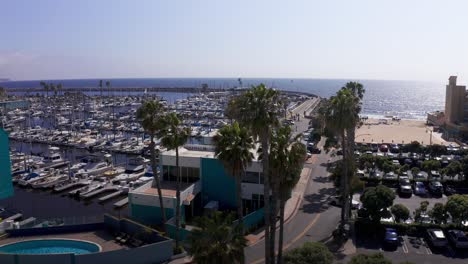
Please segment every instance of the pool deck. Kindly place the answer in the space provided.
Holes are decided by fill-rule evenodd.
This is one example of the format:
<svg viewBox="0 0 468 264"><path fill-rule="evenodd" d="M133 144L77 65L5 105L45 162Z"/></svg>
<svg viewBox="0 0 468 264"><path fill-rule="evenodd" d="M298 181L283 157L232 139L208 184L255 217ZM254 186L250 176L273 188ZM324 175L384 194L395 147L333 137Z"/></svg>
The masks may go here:
<svg viewBox="0 0 468 264"><path fill-rule="evenodd" d="M11 237L0 239L0 246L3 245L18 242L29 240L42 239L69 239L82 240L92 242L97 244L101 246L103 252L108 251L118 250L124 248L129 248L116 243L113 236L107 232L103 230L99 230L97 231L84 232L76 233L70 233L47 235L35 236L15 237Z"/></svg>

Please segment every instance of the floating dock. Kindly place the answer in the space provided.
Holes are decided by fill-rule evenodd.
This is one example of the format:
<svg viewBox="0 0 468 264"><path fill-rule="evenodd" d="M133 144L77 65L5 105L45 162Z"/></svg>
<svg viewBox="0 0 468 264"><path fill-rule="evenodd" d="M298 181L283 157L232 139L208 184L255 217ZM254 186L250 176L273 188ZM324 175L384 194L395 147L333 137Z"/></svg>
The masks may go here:
<svg viewBox="0 0 468 264"><path fill-rule="evenodd" d="M128 197L126 198L115 203L114 202L114 207L119 208L124 206L128 204L129 200L128 202Z"/></svg>
<svg viewBox="0 0 468 264"><path fill-rule="evenodd" d="M120 190L118 191L117 191L107 195L100 198L99 197L99 202L104 202L111 199L119 196L124 194L126 193Z"/></svg>
<svg viewBox="0 0 468 264"><path fill-rule="evenodd" d="M106 186L108 187L101 188L84 194L80 194L80 198L87 199L102 193L112 191L118 190L120 188L117 186Z"/></svg>

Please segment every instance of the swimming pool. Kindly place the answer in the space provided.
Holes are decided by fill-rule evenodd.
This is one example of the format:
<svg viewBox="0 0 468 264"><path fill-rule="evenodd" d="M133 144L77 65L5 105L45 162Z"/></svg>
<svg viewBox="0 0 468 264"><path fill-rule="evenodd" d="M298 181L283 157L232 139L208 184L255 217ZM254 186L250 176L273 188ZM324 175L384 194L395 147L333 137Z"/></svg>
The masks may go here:
<svg viewBox="0 0 468 264"><path fill-rule="evenodd" d="M95 243L84 241L79 240L61 239L40 239L36 240L30 240L8 244L0 247L0 253L17 254L30 254L34 255L41 254L63 254L67 253L78 254L85 254L97 252L101 251L101 247Z"/></svg>

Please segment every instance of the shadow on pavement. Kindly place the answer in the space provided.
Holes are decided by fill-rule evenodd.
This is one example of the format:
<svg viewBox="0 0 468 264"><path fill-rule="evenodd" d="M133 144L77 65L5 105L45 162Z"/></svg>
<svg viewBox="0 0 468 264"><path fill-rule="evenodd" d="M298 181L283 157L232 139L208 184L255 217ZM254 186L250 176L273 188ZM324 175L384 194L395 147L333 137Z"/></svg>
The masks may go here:
<svg viewBox="0 0 468 264"><path fill-rule="evenodd" d="M301 209L304 213L308 213L312 214L315 213L319 213L327 210L330 206L329 202L328 204L328 199L332 194L333 196L336 192L335 188L331 187L329 188L323 188L318 191L318 193L311 194L307 195L304 196L304 202Z"/></svg>

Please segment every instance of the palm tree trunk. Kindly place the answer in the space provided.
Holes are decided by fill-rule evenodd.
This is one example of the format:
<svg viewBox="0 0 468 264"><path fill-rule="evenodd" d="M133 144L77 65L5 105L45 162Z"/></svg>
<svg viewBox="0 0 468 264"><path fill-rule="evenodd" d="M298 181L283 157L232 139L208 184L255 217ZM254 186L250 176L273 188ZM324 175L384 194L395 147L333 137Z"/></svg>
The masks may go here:
<svg viewBox="0 0 468 264"><path fill-rule="evenodd" d="M243 171L237 171L236 183L237 201L237 207L238 223L241 227L243 232L242 232L244 235L243 219L243 215L242 194L242 190L241 186L242 176ZM244 249L242 249L242 255L244 255ZM243 260L241 264L245 264Z"/></svg>
<svg viewBox="0 0 468 264"><path fill-rule="evenodd" d="M236 180L236 189L237 195L236 193L237 201L237 209L238 221L239 225L242 225L243 223L243 213L242 194L242 188L241 184L242 180L242 176L243 171L237 171L236 174L237 175Z"/></svg>
<svg viewBox="0 0 468 264"><path fill-rule="evenodd" d="M348 220L350 217L350 211L352 200L351 194L350 191L350 182L352 179L354 175L355 171L354 160L355 140L355 127L351 127L353 128L348 128L347 132L348 150L348 161L350 166L348 171L348 175L346 180L348 202L347 214Z"/></svg>
<svg viewBox="0 0 468 264"><path fill-rule="evenodd" d="M264 210L265 232L265 263L270 264L271 262L270 237L270 191L269 170L268 172L269 166L269 149L268 151L269 143L269 133L267 130L262 136L262 143L263 159L262 159L264 183Z"/></svg>
<svg viewBox="0 0 468 264"><path fill-rule="evenodd" d="M270 219L271 217L270 224L270 249L271 259L272 263L274 263L276 258L275 257L275 250L276 228L276 217L278 213L277 209L278 199L278 187L279 187L276 181L277 180L274 174L269 174L273 177L270 177L271 181L270 182L270 188L272 192L271 199L271 206L270 213L271 211Z"/></svg>
<svg viewBox="0 0 468 264"><path fill-rule="evenodd" d="M165 231L165 224L167 220L166 217L165 210L163 202L163 198L162 194L160 178L158 173L157 172L156 156L155 152L155 148L154 135L151 135L150 152L151 150L151 164L153 172L153 176L154 180L153 183L153 187L156 186L158 193L160 205L162 220L162 225L164 233Z"/></svg>
<svg viewBox="0 0 468 264"><path fill-rule="evenodd" d="M181 211L180 204L180 179L179 160L179 154L178 147L176 147L176 173L177 177L176 192L176 220L175 218L176 226L176 250L179 250L180 234Z"/></svg>
<svg viewBox="0 0 468 264"><path fill-rule="evenodd" d="M342 143L342 153L343 151L342 167L343 169L341 177L341 187L340 185L341 191L342 200L341 221L341 228L343 228L346 223L347 219L346 206L347 208L347 194L346 179L348 174L347 153L347 149L346 145L347 145L345 129L344 131L343 129L341 137Z"/></svg>
<svg viewBox="0 0 468 264"><path fill-rule="evenodd" d="M281 195L279 209L280 217L280 221L278 243L278 248L277 263L279 264L283 264L283 242L284 222L284 215L286 199L285 195Z"/></svg>

